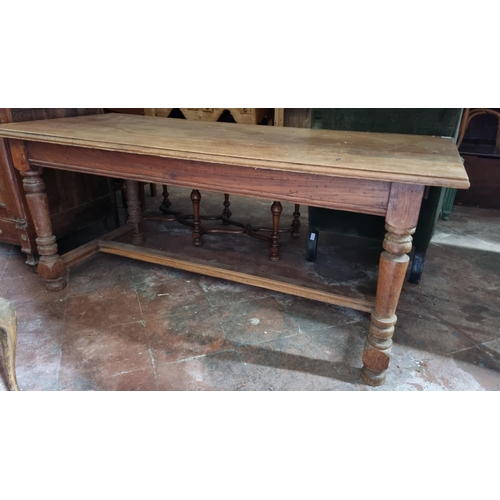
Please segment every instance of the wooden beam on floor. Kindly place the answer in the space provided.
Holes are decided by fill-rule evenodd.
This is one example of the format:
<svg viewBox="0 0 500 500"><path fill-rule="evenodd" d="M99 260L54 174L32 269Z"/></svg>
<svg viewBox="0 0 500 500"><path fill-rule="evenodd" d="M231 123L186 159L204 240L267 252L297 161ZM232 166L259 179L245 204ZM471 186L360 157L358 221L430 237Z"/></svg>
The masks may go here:
<svg viewBox="0 0 500 500"><path fill-rule="evenodd" d="M99 252L99 243L102 241L115 240L121 240L133 232L135 228L131 225L125 225L106 234L62 255L62 259L65 263L67 268L69 268L84 261L93 255Z"/></svg>
<svg viewBox="0 0 500 500"><path fill-rule="evenodd" d="M322 291L284 281L261 277L209 265L194 259L188 260L182 260L166 252L113 241L99 241L99 248L101 252L112 254L161 265L231 281L246 284L322 302L370 313L374 309L375 297L354 298Z"/></svg>

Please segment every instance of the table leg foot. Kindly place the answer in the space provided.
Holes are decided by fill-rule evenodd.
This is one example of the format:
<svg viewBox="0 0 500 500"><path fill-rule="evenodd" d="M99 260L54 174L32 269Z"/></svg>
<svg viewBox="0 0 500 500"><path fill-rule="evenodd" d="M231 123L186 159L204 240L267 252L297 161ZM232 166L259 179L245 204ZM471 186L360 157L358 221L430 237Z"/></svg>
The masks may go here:
<svg viewBox="0 0 500 500"><path fill-rule="evenodd" d="M363 381L368 385L376 387L384 384L386 379L386 372L379 373L375 373L370 370L364 366L361 371L361 376Z"/></svg>
<svg viewBox="0 0 500 500"><path fill-rule="evenodd" d="M65 278L58 278L60 279L50 280L44 280L45 282L46 289L49 291L58 291L63 290L66 286L66 282Z"/></svg>
<svg viewBox="0 0 500 500"><path fill-rule="evenodd" d="M37 271L41 278L45 281L47 289L51 291L62 290L66 285L65 275L66 273L66 265L58 253L58 248L55 237L52 232L52 228L47 195L45 191L45 185L42 178L42 169L37 167L30 167L30 169L22 172L23 178L23 185L31 214L33 218L37 236L36 240L37 248L40 258L37 268Z"/></svg>
<svg viewBox="0 0 500 500"><path fill-rule="evenodd" d="M371 321L369 333L364 349L363 358L362 378L368 385L383 385L385 378L385 373L389 366L392 344L392 338L397 320L395 313L409 261L408 253L412 247L412 235L414 228L400 230L386 224L387 233L383 245L385 251L381 254L379 269L379 275L375 308L371 315Z"/></svg>

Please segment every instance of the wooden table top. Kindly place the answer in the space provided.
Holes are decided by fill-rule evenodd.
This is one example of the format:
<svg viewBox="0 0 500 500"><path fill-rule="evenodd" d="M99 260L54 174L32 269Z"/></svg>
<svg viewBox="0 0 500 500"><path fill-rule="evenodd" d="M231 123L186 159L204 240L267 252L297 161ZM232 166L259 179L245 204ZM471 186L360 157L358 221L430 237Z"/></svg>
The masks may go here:
<svg viewBox="0 0 500 500"><path fill-rule="evenodd" d="M0 126L0 137L64 145L224 164L344 177L457 188L469 188L469 181L453 139L430 136L340 131L204 122L110 113L95 115L4 124Z"/></svg>

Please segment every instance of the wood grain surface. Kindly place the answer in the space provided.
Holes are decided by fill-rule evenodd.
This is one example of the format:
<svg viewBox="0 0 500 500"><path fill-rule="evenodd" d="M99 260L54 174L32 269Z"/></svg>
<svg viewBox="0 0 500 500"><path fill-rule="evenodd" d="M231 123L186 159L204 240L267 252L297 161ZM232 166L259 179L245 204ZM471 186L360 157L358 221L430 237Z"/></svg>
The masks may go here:
<svg viewBox="0 0 500 500"><path fill-rule="evenodd" d="M308 173L290 172L262 168L256 169L232 165L158 157L70 146L56 146L41 142L28 142L27 146L29 153L29 162L32 167L47 167L61 169L132 180L216 191L217 192L254 196L272 200L288 201L305 205L348 210L385 216L391 183L364 179L341 178ZM28 168L27 162L17 162L19 168Z"/></svg>
<svg viewBox="0 0 500 500"><path fill-rule="evenodd" d="M222 123L203 123L181 120L110 113L106 114L8 124L0 125L0 137L4 137L49 143L205 162L342 177L460 188L469 188L469 181L453 139L440 137L306 129L279 127L260 127Z"/></svg>

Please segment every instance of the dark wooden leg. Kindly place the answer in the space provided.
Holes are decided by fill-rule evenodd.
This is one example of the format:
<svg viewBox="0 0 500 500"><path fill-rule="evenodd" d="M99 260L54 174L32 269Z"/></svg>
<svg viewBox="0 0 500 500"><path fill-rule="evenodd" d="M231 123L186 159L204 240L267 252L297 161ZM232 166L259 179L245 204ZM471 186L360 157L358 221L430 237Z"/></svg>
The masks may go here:
<svg viewBox="0 0 500 500"><path fill-rule="evenodd" d="M37 269L40 276L44 279L47 289L54 291L61 290L66 286L66 282L64 278L66 271L66 265L58 253L58 248L55 237L52 232L51 222L47 195L45 191L45 185L42 178L42 169L38 167L30 167L30 169L22 172L23 178L23 184L28 204L34 223L37 235L36 242L38 251L40 258Z"/></svg>
<svg viewBox="0 0 500 500"><path fill-rule="evenodd" d="M139 191L138 189L140 203L141 211L141 213L145 211L146 209L146 204L145 189L146 183L142 182L138 182L139 187Z"/></svg>
<svg viewBox="0 0 500 500"><path fill-rule="evenodd" d="M375 307L371 315L371 321L369 333L364 349L363 358L362 378L368 385L377 386L384 384L387 369L389 365L394 329L397 319L395 314L409 261L408 253L412 250L412 238L416 225L423 193L423 186L414 186L402 184L393 184L389 200L389 207L386 219L386 233L383 245L384 250L381 255Z"/></svg>
<svg viewBox="0 0 500 500"><path fill-rule="evenodd" d="M110 196L110 200L113 208L114 230L121 226L120 225L118 206L116 195L116 180L108 177L107 179L109 188Z"/></svg>
<svg viewBox="0 0 500 500"><path fill-rule="evenodd" d="M150 188L150 193L151 197L156 197L157 195L157 187L155 183L151 183L149 184Z"/></svg>
<svg viewBox="0 0 500 500"><path fill-rule="evenodd" d="M141 225L142 211L139 194L140 188L138 181L125 180L126 187L127 199L127 211L128 215L127 224L130 224L134 226L134 231L132 239L132 243L136 245L140 245L144 243L144 236Z"/></svg>
<svg viewBox="0 0 500 500"><path fill-rule="evenodd" d="M17 320L15 311L11 304L7 300L0 298L0 340L2 345L3 355L9 389L13 391L19 391L15 370L16 345L17 341Z"/></svg>
<svg viewBox="0 0 500 500"><path fill-rule="evenodd" d="M232 213L229 208L230 207L229 194L224 194L225 200L223 204L224 205L224 209L222 213L223 223L223 224L227 225L228 224L227 219L231 218Z"/></svg>
<svg viewBox="0 0 500 500"><path fill-rule="evenodd" d="M127 202L126 189L125 182L124 180L120 180L120 188L122 203L122 204L126 211L127 209Z"/></svg>
<svg viewBox="0 0 500 500"><path fill-rule="evenodd" d="M193 205L193 245L198 247L202 246L201 235L200 206L201 196L200 192L197 190L192 190L191 198Z"/></svg>
<svg viewBox="0 0 500 500"><path fill-rule="evenodd" d="M273 228L269 259L274 262L280 261L279 250L279 224L280 218L282 211L282 206L280 202L275 201L272 205L271 210L273 218Z"/></svg>
<svg viewBox="0 0 500 500"><path fill-rule="evenodd" d="M166 214L169 213L169 209L171 205L169 198L168 186L167 185L163 185L163 190L162 194L163 196L163 200L159 208L162 212Z"/></svg>
<svg viewBox="0 0 500 500"><path fill-rule="evenodd" d="M299 233L300 227L300 206L299 204L295 204L295 210L293 214L293 220L291 226L292 230L291 235L296 238L300 236L300 231Z"/></svg>

